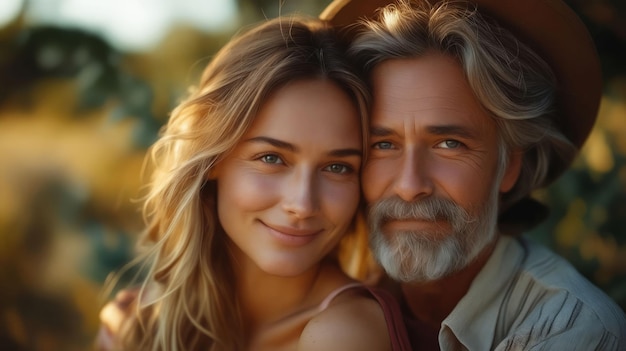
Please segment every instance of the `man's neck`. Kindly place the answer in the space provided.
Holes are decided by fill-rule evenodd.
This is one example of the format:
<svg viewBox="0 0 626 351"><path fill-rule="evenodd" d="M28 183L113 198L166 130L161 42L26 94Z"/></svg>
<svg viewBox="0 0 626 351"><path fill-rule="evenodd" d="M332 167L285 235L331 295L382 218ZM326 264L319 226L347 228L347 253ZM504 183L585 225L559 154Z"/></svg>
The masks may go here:
<svg viewBox="0 0 626 351"><path fill-rule="evenodd" d="M414 283L404 283L401 287L405 302L414 317L422 323L439 330L441 323L452 311L467 292L474 279L482 269L493 252L493 251L498 240L494 240L469 265L458 272L438 280L426 282Z"/></svg>

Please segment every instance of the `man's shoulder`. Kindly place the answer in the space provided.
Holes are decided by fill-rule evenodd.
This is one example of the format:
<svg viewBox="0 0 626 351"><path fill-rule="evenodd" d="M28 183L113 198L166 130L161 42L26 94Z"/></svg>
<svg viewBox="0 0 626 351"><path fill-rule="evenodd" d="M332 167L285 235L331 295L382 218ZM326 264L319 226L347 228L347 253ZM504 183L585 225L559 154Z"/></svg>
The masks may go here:
<svg viewBox="0 0 626 351"><path fill-rule="evenodd" d="M528 239L523 238L518 241L524 246L526 254L515 282L518 288L530 289L534 288L544 296L544 304L558 304L561 296L569 295L573 301L595 312L599 317L614 318L624 320L624 313L610 297L577 271L577 269L565 259L544 246Z"/></svg>
<svg viewBox="0 0 626 351"><path fill-rule="evenodd" d="M505 295L500 311L500 319L505 325L500 327L500 333L513 333L517 335L526 335L535 334L537 340L545 339L574 337L570 332L584 333L586 338L609 338L622 339L626 338L626 317L618 305L608 296L584 277L566 260L543 246L527 239L518 239L519 244L525 249L525 256ZM580 340L582 334L574 338Z"/></svg>

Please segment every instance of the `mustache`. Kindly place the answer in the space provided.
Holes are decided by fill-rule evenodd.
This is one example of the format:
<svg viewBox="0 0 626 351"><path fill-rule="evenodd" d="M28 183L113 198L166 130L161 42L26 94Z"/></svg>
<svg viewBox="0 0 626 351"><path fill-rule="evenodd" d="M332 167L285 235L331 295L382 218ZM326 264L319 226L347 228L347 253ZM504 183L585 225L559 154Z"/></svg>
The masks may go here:
<svg viewBox="0 0 626 351"><path fill-rule="evenodd" d="M411 202L407 202L396 196L392 196L378 201L370 206L369 213L370 224L377 226L384 225L387 221L400 220L444 221L450 222L454 226L464 226L470 224L476 220L462 207L451 200L438 197L429 197Z"/></svg>

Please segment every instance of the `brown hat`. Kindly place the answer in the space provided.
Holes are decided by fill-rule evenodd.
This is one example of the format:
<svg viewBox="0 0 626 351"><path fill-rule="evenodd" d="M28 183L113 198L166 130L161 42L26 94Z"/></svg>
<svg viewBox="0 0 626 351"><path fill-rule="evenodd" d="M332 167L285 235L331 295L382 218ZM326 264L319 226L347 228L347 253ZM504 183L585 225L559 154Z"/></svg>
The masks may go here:
<svg viewBox="0 0 626 351"><path fill-rule="evenodd" d="M591 37L585 26L575 13L562 0L467 0L477 5L479 10L495 19L499 24L512 32L523 42L535 50L552 68L558 81L557 104L559 120L558 124L563 133L579 148L583 145L595 122L602 91L601 73L599 59ZM340 27L352 24L359 19L372 17L377 9L395 1L392 0L335 0L321 13L320 18ZM554 172L560 174L566 169Z"/></svg>

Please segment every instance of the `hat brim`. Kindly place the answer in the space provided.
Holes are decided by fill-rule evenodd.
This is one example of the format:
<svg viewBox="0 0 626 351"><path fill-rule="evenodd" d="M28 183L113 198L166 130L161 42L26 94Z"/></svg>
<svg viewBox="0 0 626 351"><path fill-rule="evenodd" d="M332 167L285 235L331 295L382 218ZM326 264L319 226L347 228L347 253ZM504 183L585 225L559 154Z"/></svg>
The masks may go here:
<svg viewBox="0 0 626 351"><path fill-rule="evenodd" d="M560 0L469 0L470 3L476 4L478 9L496 20L499 24L512 32L523 42L535 50L552 68L556 76L558 84L557 98L558 126L569 139L579 148L584 144L595 122L602 93L602 78L599 58L593 41L587 29L580 19L570 7ZM358 19L374 17L377 9L395 1L389 0L335 0L321 13L320 18L340 27L344 27L356 23Z"/></svg>

